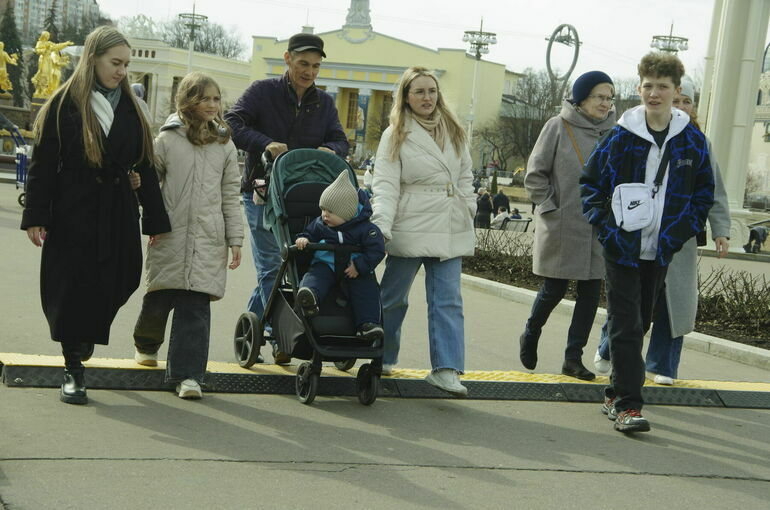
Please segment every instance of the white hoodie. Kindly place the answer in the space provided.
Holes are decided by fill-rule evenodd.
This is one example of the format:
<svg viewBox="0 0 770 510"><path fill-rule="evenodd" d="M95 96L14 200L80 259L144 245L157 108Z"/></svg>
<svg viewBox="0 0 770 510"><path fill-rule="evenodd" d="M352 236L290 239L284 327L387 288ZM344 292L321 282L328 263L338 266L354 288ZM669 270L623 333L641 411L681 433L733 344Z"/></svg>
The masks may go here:
<svg viewBox="0 0 770 510"><path fill-rule="evenodd" d="M654 188L654 182L662 156L669 140L683 131L690 122L690 117L685 112L672 107L671 112L672 116L668 132L662 148L659 148L647 127L644 104L623 112L618 124L629 131L652 144L646 161L645 182L650 188ZM662 216L665 201L669 169L667 168L658 191L654 199L654 218L651 224L641 230L641 239L640 260L656 260L657 247Z"/></svg>

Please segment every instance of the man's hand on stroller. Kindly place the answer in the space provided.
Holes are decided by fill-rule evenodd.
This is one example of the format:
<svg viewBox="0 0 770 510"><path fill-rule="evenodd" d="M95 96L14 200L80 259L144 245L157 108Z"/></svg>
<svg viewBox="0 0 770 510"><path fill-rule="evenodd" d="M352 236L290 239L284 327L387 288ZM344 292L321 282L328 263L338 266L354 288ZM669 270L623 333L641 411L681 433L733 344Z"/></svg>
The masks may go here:
<svg viewBox="0 0 770 510"><path fill-rule="evenodd" d="M281 154L288 151L288 146L284 143L276 142L272 142L266 146L266 150L270 152L274 160Z"/></svg>
<svg viewBox="0 0 770 510"><path fill-rule="evenodd" d="M240 264L241 260L241 247L236 245L232 245L234 246L230 246L231 254L231 262L228 267L232 270L237 268Z"/></svg>
<svg viewBox="0 0 770 510"><path fill-rule="evenodd" d="M352 278L356 278L359 274L353 262L351 260L348 266L345 270L344 272L347 277Z"/></svg>
<svg viewBox="0 0 770 510"><path fill-rule="evenodd" d="M303 237L300 237L296 239L295 243L297 247L298 250L304 250L304 249L307 245L309 241L308 239Z"/></svg>
<svg viewBox="0 0 770 510"><path fill-rule="evenodd" d="M331 149L327 147L323 146L320 146L316 149L321 150L330 153L335 154L335 152Z"/></svg>

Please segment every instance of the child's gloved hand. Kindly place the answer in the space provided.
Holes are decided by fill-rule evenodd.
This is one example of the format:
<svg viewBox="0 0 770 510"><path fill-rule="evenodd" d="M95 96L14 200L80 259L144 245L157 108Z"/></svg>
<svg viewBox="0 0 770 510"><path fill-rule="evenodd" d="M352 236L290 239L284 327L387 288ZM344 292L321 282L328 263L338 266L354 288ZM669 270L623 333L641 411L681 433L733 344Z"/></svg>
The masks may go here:
<svg viewBox="0 0 770 510"><path fill-rule="evenodd" d="M347 277L352 278L356 278L359 274L355 266L351 260L348 267L347 267L344 272Z"/></svg>
<svg viewBox="0 0 770 510"><path fill-rule="evenodd" d="M309 241L308 239L303 237L300 237L296 239L295 243L298 249L300 250L304 250L304 249L307 245Z"/></svg>

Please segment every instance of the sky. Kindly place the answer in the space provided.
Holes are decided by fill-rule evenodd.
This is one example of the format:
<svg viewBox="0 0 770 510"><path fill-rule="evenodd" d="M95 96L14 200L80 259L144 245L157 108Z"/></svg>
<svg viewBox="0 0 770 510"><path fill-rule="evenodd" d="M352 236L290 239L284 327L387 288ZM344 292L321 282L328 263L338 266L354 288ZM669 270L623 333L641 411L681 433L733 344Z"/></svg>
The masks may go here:
<svg viewBox="0 0 770 510"><path fill-rule="evenodd" d="M423 0L370 0L370 13L374 31L430 48L465 48L462 38L464 30L478 30L483 16L484 31L496 32L498 42L484 59L504 64L510 70L520 72L527 68L546 69L547 39L558 26L566 23L574 26L582 43L572 79L585 72L598 68L616 79L635 77L635 67L640 58L649 51L653 35L668 34L673 24L673 35L689 38L689 50L678 53L689 75L702 73L709 35L714 0L648 0L644 2L583 0L477 0L471 1ZM286 39L307 24L314 26L316 33L338 30L344 23L351 0L195 0L195 11L237 32L250 51L252 34ZM169 20L181 12L192 12L193 0L98 0L101 10L113 18L143 14L157 20ZM551 54L552 66L565 71L571 63L574 49L557 43Z"/></svg>

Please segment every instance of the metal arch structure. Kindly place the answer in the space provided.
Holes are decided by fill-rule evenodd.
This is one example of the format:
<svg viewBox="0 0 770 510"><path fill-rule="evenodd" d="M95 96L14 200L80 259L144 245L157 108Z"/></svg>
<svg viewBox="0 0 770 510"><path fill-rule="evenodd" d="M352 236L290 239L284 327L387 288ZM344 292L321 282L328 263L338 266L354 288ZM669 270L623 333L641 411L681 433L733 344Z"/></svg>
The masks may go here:
<svg viewBox="0 0 770 510"><path fill-rule="evenodd" d="M576 65L579 54L580 41L577 31L574 26L567 24L560 24L554 31L548 39L548 43L546 55L546 64L548 73L553 83L562 82L559 89L558 98L559 102L563 98L566 85ZM554 43L559 43L574 47L572 62L567 72L562 76L557 76L551 66L551 52Z"/></svg>

